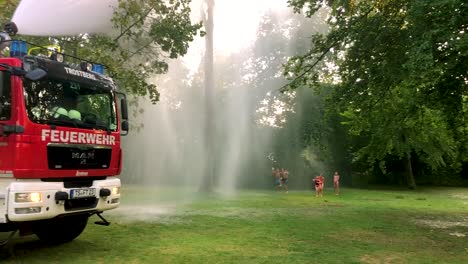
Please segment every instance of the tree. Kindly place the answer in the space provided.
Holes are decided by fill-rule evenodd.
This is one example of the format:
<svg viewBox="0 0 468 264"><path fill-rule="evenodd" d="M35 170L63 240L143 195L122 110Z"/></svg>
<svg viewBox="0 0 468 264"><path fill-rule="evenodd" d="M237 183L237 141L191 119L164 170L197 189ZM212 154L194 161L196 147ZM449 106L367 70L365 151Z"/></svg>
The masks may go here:
<svg viewBox="0 0 468 264"><path fill-rule="evenodd" d="M332 76L334 86L331 101L344 115L351 134L366 138L366 142L354 150L354 161L366 160L369 170L377 162L385 173L385 160L389 155L398 157L405 164L408 184L412 189L416 186L412 166L415 159L435 169L451 165L459 173L459 163L467 158L461 154L467 143L457 143L461 130L466 131L465 113L468 82L467 64L468 60L468 43L466 39L468 7L464 0L426 1L422 0L388 1L384 0L362 1L331 0L327 1L301 0L289 0L289 4L298 12L304 11L309 17L325 5L330 9L329 23L331 30L326 35L320 34L314 35L311 49L304 55L291 58L285 67L285 74L290 77L291 82L287 88L292 89L303 86L319 86L326 81L325 76Z"/></svg>
<svg viewBox="0 0 468 264"><path fill-rule="evenodd" d="M25 37L24 39L43 45L54 43L62 46L64 52L72 54L82 58L104 64L108 73L117 83L120 88L130 93L140 96L148 95L154 104L159 98L159 93L155 84L149 82L149 77L155 74L165 74L168 69L167 59L174 59L186 54L190 43L197 34L204 35L200 30L202 26L201 22L193 24L190 19L190 0L173 0L169 1L155 0L119 0L119 4L114 13L112 20L115 32L109 35L94 35L86 34L78 36L73 36L53 38L43 38ZM19 1L14 0L0 2L2 9L1 21L6 22L10 19Z"/></svg>

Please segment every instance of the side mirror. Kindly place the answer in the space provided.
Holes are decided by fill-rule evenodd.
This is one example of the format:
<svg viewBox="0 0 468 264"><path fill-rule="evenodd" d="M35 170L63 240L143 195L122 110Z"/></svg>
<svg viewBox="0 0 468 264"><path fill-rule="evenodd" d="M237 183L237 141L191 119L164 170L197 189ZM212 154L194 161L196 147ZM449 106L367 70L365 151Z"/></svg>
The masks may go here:
<svg viewBox="0 0 468 264"><path fill-rule="evenodd" d="M28 72L25 74L25 78L32 81L37 81L43 78L47 75L47 72L42 69L38 68L37 68L33 70Z"/></svg>
<svg viewBox="0 0 468 264"><path fill-rule="evenodd" d="M121 108L122 120L128 120L128 110L126 100L126 98L122 98L121 101Z"/></svg>
<svg viewBox="0 0 468 264"><path fill-rule="evenodd" d="M121 124L121 130L127 132L124 134L121 135L127 135L129 130L129 122L127 120L123 120Z"/></svg>
<svg viewBox="0 0 468 264"><path fill-rule="evenodd" d="M127 105L126 96L124 93L116 92L116 94L120 100L118 100L119 104L120 115L121 121L121 135L123 136L128 135L129 130L128 113L128 109Z"/></svg>

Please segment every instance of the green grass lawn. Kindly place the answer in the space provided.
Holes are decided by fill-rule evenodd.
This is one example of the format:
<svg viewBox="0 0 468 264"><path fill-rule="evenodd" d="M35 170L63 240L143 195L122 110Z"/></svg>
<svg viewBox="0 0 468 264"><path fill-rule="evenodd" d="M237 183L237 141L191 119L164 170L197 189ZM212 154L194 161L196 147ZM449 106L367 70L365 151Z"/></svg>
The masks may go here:
<svg viewBox="0 0 468 264"><path fill-rule="evenodd" d="M0 262L11 263L468 263L468 189L442 188L422 189L415 192L401 191L343 189L340 196L333 196L328 189L323 198L315 198L312 192L293 191L288 194L262 191L242 191L238 195L226 197L215 194L196 197L191 203L172 194L177 191L165 191L164 198L148 188L132 187L123 190L123 203L120 209L105 214L113 224L107 227L91 224L98 218L93 215L85 232L75 241L57 246L45 246L34 237L17 238L0 251Z"/></svg>

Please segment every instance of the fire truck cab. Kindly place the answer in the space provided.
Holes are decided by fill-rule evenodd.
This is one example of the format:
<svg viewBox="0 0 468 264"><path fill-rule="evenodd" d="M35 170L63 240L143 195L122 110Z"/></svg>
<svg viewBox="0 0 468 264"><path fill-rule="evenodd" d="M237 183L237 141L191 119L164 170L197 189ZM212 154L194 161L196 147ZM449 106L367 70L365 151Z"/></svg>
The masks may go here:
<svg viewBox="0 0 468 264"><path fill-rule="evenodd" d="M117 92L114 82L102 73L102 65L92 65L86 62L79 64L69 64L57 61L57 55L49 57L27 55L26 43L19 41L12 41L8 57L0 57L0 232L15 232L19 230L21 235L35 234L42 240L55 243L67 242L79 236L86 226L89 217L95 213L103 220L97 223L105 225L110 224L100 215L104 211L113 209L119 206L121 181L116 176L120 174L122 166L122 151L120 145L121 134L128 133L128 116L125 96Z"/></svg>

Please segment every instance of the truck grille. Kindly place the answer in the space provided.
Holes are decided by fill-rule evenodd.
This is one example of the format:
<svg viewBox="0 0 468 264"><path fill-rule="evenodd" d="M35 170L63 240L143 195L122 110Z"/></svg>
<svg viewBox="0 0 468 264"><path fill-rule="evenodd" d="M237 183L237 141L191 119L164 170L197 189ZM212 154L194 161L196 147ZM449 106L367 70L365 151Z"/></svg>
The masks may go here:
<svg viewBox="0 0 468 264"><path fill-rule="evenodd" d="M77 169L108 169L110 164L112 148L101 146L62 144L50 144L47 146L48 164L48 168L52 170Z"/></svg>

